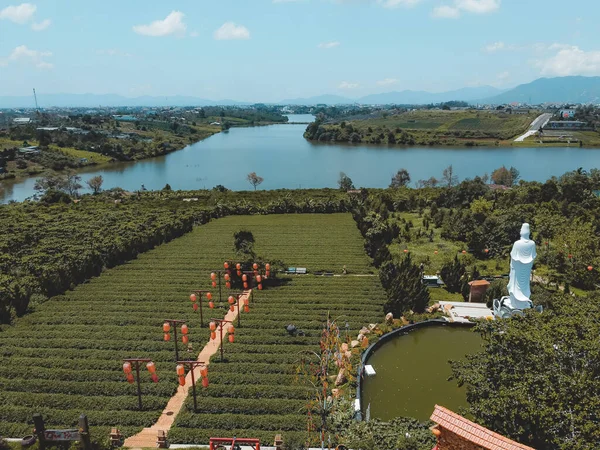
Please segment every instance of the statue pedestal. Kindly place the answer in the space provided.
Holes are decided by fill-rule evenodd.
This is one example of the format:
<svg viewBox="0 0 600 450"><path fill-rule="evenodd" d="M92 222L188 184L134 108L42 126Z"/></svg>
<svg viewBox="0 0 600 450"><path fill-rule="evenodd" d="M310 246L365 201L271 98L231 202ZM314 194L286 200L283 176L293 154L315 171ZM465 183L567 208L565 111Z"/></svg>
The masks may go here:
<svg viewBox="0 0 600 450"><path fill-rule="evenodd" d="M531 302L527 303L521 302L525 307L521 308L517 308L513 307L510 297L505 296L500 299L494 299L493 304L493 310L495 318L508 318L516 316L524 316L524 310L533 308L533 303ZM542 312L544 307L538 306L534 308L537 312Z"/></svg>

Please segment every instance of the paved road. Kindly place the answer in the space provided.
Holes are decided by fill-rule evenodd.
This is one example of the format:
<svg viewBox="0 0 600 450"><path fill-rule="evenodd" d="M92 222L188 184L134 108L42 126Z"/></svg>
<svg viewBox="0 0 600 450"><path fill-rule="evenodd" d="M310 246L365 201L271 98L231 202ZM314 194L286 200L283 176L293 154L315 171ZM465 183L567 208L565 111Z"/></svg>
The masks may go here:
<svg viewBox="0 0 600 450"><path fill-rule="evenodd" d="M546 113L541 115L534 120L530 126L529 130L524 134L515 139L515 142L522 142L528 137L532 135L536 134L540 127L543 127L549 121L553 114Z"/></svg>

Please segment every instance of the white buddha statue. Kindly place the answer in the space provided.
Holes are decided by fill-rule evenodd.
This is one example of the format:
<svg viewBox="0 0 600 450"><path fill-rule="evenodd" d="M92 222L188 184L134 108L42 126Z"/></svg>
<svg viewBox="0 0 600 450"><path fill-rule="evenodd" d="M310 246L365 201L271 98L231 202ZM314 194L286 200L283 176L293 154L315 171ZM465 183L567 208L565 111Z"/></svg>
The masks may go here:
<svg viewBox="0 0 600 450"><path fill-rule="evenodd" d="M510 274L509 282L508 286L509 298L504 300L503 304L514 309L524 309L531 308L533 305L530 299L530 279L533 262L537 256L536 251L535 242L530 239L530 227L528 223L524 223L521 228L520 234L522 238L514 243L511 253Z"/></svg>

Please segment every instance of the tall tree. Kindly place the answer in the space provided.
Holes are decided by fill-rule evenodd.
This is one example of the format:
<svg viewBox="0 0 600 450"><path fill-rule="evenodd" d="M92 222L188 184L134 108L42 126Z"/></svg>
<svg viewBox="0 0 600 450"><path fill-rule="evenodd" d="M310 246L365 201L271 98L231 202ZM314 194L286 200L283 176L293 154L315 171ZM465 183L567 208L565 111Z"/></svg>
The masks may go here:
<svg viewBox="0 0 600 450"><path fill-rule="evenodd" d="M264 180L265 179L261 177L256 174L256 172L252 172L247 175L247 179L252 186L253 186L255 191L256 191L257 186L261 184Z"/></svg>
<svg viewBox="0 0 600 450"><path fill-rule="evenodd" d="M395 188L402 187L407 185L409 184L411 179L409 173L406 169L402 168L393 176L391 181L390 188Z"/></svg>
<svg viewBox="0 0 600 450"><path fill-rule="evenodd" d="M344 172L340 172L339 178L338 181L339 189L343 191L347 191L355 188L352 181L350 177L345 174Z"/></svg>
<svg viewBox="0 0 600 450"><path fill-rule="evenodd" d="M391 261L385 262L380 269L380 278L382 285L386 290L388 299L384 306L384 312L387 313L391 312L395 317L399 317L404 313L410 310L419 313L423 313L428 304L430 299L429 291L422 281L421 270L411 260L410 253L401 259L399 264Z"/></svg>
<svg viewBox="0 0 600 450"><path fill-rule="evenodd" d="M93 194L98 194L101 190L101 189L103 182L103 177L100 175L92 177L86 183L91 190L92 190Z"/></svg>
<svg viewBox="0 0 600 450"><path fill-rule="evenodd" d="M598 421L600 414L600 353L598 342L600 331L600 297L596 294L575 299L560 293L551 296L542 290L535 290L533 297L537 303L544 303L545 310L541 314L530 310L521 318L481 322L476 329L484 339L482 352L468 356L466 360L452 362L453 375L460 385L466 385L470 412L479 423L501 434L537 449L593 449L600 440Z"/></svg>
<svg viewBox="0 0 600 450"><path fill-rule="evenodd" d="M454 166L450 165L448 167L444 169L442 177L442 181L447 187L451 187L456 185L457 183L458 185L458 177L454 172L453 167Z"/></svg>

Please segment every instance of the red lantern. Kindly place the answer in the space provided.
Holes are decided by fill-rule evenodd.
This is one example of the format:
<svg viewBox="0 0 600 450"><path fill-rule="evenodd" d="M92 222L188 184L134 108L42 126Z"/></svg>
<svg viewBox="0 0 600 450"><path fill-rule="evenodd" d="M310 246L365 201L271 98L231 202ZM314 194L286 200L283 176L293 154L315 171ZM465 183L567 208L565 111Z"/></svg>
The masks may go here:
<svg viewBox="0 0 600 450"><path fill-rule="evenodd" d="M185 376L179 376L179 382L180 386L184 386L185 384Z"/></svg>
<svg viewBox="0 0 600 450"><path fill-rule="evenodd" d="M201 377L206 378L208 375L208 368L206 366L202 366L200 371Z"/></svg>
<svg viewBox="0 0 600 450"><path fill-rule="evenodd" d="M253 264L253 269L256 270L258 269L258 264L256 263Z"/></svg>
<svg viewBox="0 0 600 450"><path fill-rule="evenodd" d="M229 296L228 299L228 303L231 305L235 303L235 298L233 296Z"/></svg>
<svg viewBox="0 0 600 450"><path fill-rule="evenodd" d="M243 284L244 289L248 289L248 284L249 283L245 282Z"/></svg>
<svg viewBox="0 0 600 450"><path fill-rule="evenodd" d="M197 296L195 294L191 294L190 297L191 302L196 302L197 300Z"/></svg>
<svg viewBox="0 0 600 450"><path fill-rule="evenodd" d="M224 276L225 281L229 281L230 279L230 275L226 273Z"/></svg>
<svg viewBox="0 0 600 450"><path fill-rule="evenodd" d="M227 330L228 332L228 333L232 334L235 333L235 329L233 325L230 324Z"/></svg>
<svg viewBox="0 0 600 450"><path fill-rule="evenodd" d="M262 284L259 283L258 286L258 290L262 290L263 288Z"/></svg>
<svg viewBox="0 0 600 450"><path fill-rule="evenodd" d="M164 341L170 341L170 334L166 333L164 335Z"/></svg>
<svg viewBox="0 0 600 450"><path fill-rule="evenodd" d="M214 280L212 281L216 280L216 272L215 274L214 272L210 274L211 280Z"/></svg>
<svg viewBox="0 0 600 450"><path fill-rule="evenodd" d="M163 331L164 333L168 333L170 330L170 324L167 322L166 321L163 325Z"/></svg>
<svg viewBox="0 0 600 450"><path fill-rule="evenodd" d="M403 250L404 253L408 253L408 250L406 249Z"/></svg>
<svg viewBox="0 0 600 450"><path fill-rule="evenodd" d="M146 366L148 371L152 374L154 374L156 371L155 363L151 361L146 364Z"/></svg>
<svg viewBox="0 0 600 450"><path fill-rule="evenodd" d="M183 344L187 344L189 341L189 337L187 335L183 335L182 338L182 342Z"/></svg>
<svg viewBox="0 0 600 450"><path fill-rule="evenodd" d="M257 283L261 283L262 279L263 278L259 275L257 275L256 278Z"/></svg>
<svg viewBox="0 0 600 450"><path fill-rule="evenodd" d="M435 254L437 255L438 254L438 250L435 250L434 253Z"/></svg>
<svg viewBox="0 0 600 450"><path fill-rule="evenodd" d="M217 283L214 281L211 283L213 288L216 288L217 287Z"/></svg>
<svg viewBox="0 0 600 450"><path fill-rule="evenodd" d="M216 340L216 333L215 331L211 331L211 335L210 336L211 340Z"/></svg>
<svg viewBox="0 0 600 450"><path fill-rule="evenodd" d="M133 384L135 380L133 375L134 374L131 373L127 374L127 381L129 384Z"/></svg>
<svg viewBox="0 0 600 450"><path fill-rule="evenodd" d="M244 312L247 313L249 312L249 307L246 303L246 305L244 305Z"/></svg>
<svg viewBox="0 0 600 450"><path fill-rule="evenodd" d="M187 325L185 324L184 323L181 327L181 331L184 335L188 334L189 330Z"/></svg>
<svg viewBox="0 0 600 450"><path fill-rule="evenodd" d="M484 251L486 254L489 253L489 249L486 248Z"/></svg>
<svg viewBox="0 0 600 450"><path fill-rule="evenodd" d="M238 263L236 265L236 270L239 271L241 270L241 265L242 264Z"/></svg>
<svg viewBox="0 0 600 450"><path fill-rule="evenodd" d="M226 283L226 288L229 289L231 288L231 284L228 280Z"/></svg>
<svg viewBox="0 0 600 450"><path fill-rule="evenodd" d="M237 276L240 277L242 276L242 274L241 270L238 270L237 272Z"/></svg>
<svg viewBox="0 0 600 450"><path fill-rule="evenodd" d="M216 323L212 321L209 324L209 328L211 331L215 331L216 329Z"/></svg>
<svg viewBox="0 0 600 450"><path fill-rule="evenodd" d="M587 269L588 271L592 271L593 269L593 265L592 267L591 265L587 267Z"/></svg>
<svg viewBox="0 0 600 450"><path fill-rule="evenodd" d="M225 269L228 269L229 268L229 264L228 262L224 262L224 263L223 265Z"/></svg>
<svg viewBox="0 0 600 450"><path fill-rule="evenodd" d="M246 274L245 273L242 277L242 281L245 281L243 282L247 281L247 277L248 278Z"/></svg>
<svg viewBox="0 0 600 450"><path fill-rule="evenodd" d="M151 375L151 379L154 383L158 383L158 378L157 373L156 375L155 373Z"/></svg>
<svg viewBox="0 0 600 450"><path fill-rule="evenodd" d="M199 307L200 306L196 303L193 304L193 309L194 311L198 311Z"/></svg>
<svg viewBox="0 0 600 450"><path fill-rule="evenodd" d="M212 293L208 292L206 295L208 300L210 300L208 301L212 300Z"/></svg>
<svg viewBox="0 0 600 450"><path fill-rule="evenodd" d="M185 366L180 364L176 366L176 372L179 377L184 376L185 374Z"/></svg>
<svg viewBox="0 0 600 450"><path fill-rule="evenodd" d="M126 375L130 374L132 371L131 364L128 362L127 362L123 364L123 370Z"/></svg>
<svg viewBox="0 0 600 450"><path fill-rule="evenodd" d="M549 242L547 241L543 244L547 246L549 245Z"/></svg>
<svg viewBox="0 0 600 450"><path fill-rule="evenodd" d="M209 386L209 381L207 377L206 377L202 379L202 385L205 389L206 388Z"/></svg>
<svg viewBox="0 0 600 450"><path fill-rule="evenodd" d="M464 250L463 249L462 254L466 254L467 252L468 251Z"/></svg>
<svg viewBox="0 0 600 450"><path fill-rule="evenodd" d="M235 308L234 309L234 305L230 305L230 311L233 312L234 312Z"/></svg>
<svg viewBox="0 0 600 450"><path fill-rule="evenodd" d="M572 259L572 255L570 254L568 254L568 258L571 259Z"/></svg>
<svg viewBox="0 0 600 450"><path fill-rule="evenodd" d="M208 304L210 309L213 309L214 307L214 302L210 301Z"/></svg>
<svg viewBox="0 0 600 450"><path fill-rule="evenodd" d="M270 271L270 265L268 262L265 266L265 270L268 271Z"/></svg>
<svg viewBox="0 0 600 450"><path fill-rule="evenodd" d="M234 343L235 338L233 334L229 334L228 337L228 339L230 343Z"/></svg>
<svg viewBox="0 0 600 450"><path fill-rule="evenodd" d="M269 277L270 276L270 272L268 271L266 271L264 277L265 279Z"/></svg>

